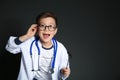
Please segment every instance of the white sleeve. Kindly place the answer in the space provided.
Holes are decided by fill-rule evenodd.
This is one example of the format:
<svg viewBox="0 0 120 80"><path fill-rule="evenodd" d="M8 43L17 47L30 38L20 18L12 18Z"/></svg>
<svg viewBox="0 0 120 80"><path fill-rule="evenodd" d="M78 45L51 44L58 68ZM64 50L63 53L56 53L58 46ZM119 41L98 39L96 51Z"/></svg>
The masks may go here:
<svg viewBox="0 0 120 80"><path fill-rule="evenodd" d="M68 67L69 69L69 57L66 49L62 44L61 49L61 60L60 65L61 63L60 67L60 71L63 67L64 68ZM65 77L61 72L60 74L60 78L61 76L62 80L64 80L69 77L67 76Z"/></svg>
<svg viewBox="0 0 120 80"><path fill-rule="evenodd" d="M5 49L9 52L15 54L20 53L21 52L20 45L17 45L14 40L18 37L16 37L10 36L6 45Z"/></svg>

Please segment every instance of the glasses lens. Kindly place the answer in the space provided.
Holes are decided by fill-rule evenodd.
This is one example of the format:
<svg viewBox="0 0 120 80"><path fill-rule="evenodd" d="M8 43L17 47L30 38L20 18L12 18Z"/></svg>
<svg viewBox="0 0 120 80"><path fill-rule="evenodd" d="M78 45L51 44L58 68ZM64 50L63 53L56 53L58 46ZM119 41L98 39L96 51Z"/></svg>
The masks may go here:
<svg viewBox="0 0 120 80"><path fill-rule="evenodd" d="M38 27L40 27L40 30L46 30L47 27L49 30L49 31L53 31L57 28L56 27L52 25L46 26L48 25L42 25L42 24Z"/></svg>
<svg viewBox="0 0 120 80"><path fill-rule="evenodd" d="M40 30L44 30L45 29L45 25L41 25L39 26Z"/></svg>

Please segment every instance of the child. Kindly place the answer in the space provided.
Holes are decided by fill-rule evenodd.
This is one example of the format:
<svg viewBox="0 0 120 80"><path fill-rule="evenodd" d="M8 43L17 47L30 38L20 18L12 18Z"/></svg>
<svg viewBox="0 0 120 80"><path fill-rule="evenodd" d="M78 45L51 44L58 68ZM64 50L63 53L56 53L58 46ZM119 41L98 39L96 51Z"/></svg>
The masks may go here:
<svg viewBox="0 0 120 80"><path fill-rule="evenodd" d="M10 37L6 46L6 50L10 52L11 53L16 54L22 52L21 59L20 71L17 80L58 80L62 79L65 80L70 74L70 70L68 62L68 56L66 48L61 44L63 43L58 42L54 37L57 32L58 29L57 24L57 19L55 14L51 12L42 12L41 14L37 16L36 20L36 24L32 24L30 28L28 30L26 34L19 37L10 36L12 37Z"/></svg>

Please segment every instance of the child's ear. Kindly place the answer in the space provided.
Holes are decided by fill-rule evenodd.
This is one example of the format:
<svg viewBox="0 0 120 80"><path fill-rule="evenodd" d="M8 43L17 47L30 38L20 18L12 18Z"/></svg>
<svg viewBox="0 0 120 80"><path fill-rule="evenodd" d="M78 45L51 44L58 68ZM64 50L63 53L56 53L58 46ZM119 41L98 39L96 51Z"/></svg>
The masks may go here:
<svg viewBox="0 0 120 80"><path fill-rule="evenodd" d="M55 31L54 35L56 35L56 34L58 30L58 28L56 28Z"/></svg>

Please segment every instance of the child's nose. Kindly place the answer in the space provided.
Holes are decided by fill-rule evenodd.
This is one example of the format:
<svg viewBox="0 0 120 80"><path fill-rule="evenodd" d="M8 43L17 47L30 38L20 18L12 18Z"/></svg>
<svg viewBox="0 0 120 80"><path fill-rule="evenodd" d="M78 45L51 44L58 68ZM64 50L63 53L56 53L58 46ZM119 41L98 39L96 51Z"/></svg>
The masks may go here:
<svg viewBox="0 0 120 80"><path fill-rule="evenodd" d="M49 26L45 26L45 30L44 28L45 31L49 31Z"/></svg>

